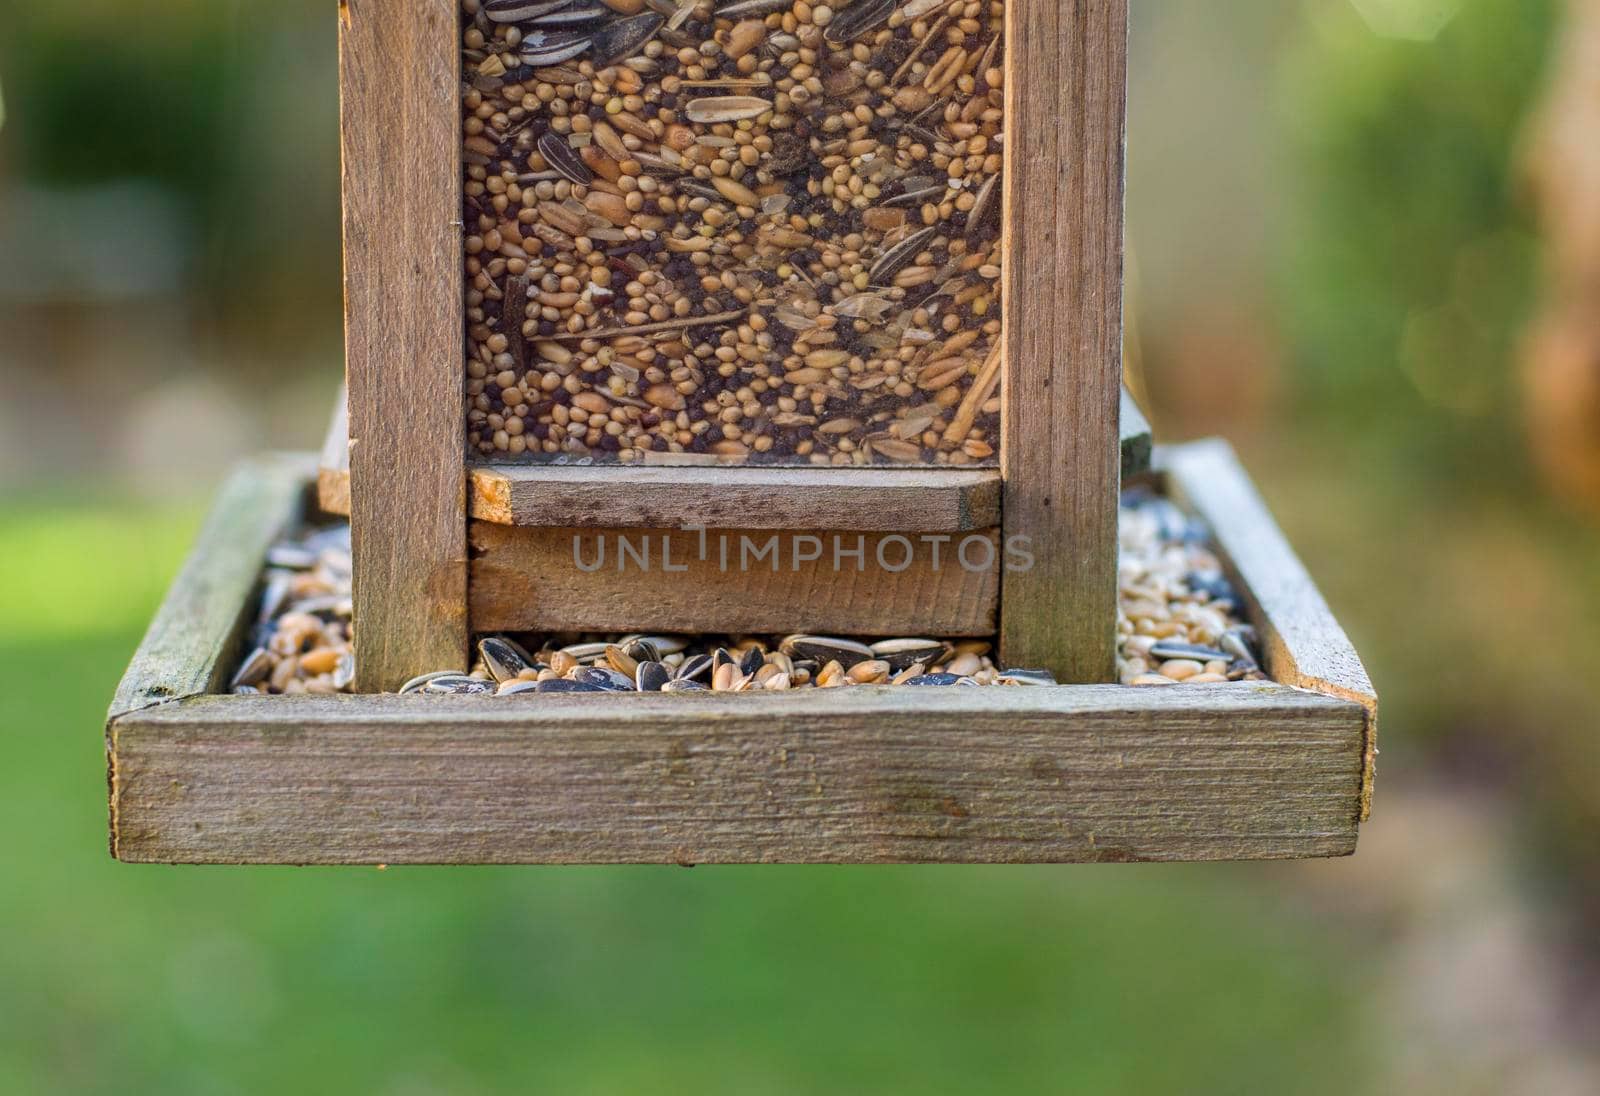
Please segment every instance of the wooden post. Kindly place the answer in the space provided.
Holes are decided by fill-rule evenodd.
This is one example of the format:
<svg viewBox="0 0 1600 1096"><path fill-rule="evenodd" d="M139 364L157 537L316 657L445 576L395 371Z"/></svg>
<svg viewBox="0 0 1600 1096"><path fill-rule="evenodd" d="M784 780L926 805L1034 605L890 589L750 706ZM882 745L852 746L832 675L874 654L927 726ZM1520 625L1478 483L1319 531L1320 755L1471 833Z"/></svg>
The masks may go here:
<svg viewBox="0 0 1600 1096"><path fill-rule="evenodd" d="M466 528L461 334L463 321L458 108L460 62L456 0L340 0L340 61L346 352L350 434L350 502L354 559L357 686L362 691L393 689L418 670L464 666L467 653Z"/></svg>
<svg viewBox="0 0 1600 1096"><path fill-rule="evenodd" d="M1113 680L1119 471L1118 414L1120 393L1127 0L1010 0L1008 15L1003 272L1005 371L1002 418L1003 528L1008 545L1022 537L1035 560L1030 569L1009 568L1002 579L1001 655L1008 664L1050 668L1062 682L1082 683Z"/></svg>

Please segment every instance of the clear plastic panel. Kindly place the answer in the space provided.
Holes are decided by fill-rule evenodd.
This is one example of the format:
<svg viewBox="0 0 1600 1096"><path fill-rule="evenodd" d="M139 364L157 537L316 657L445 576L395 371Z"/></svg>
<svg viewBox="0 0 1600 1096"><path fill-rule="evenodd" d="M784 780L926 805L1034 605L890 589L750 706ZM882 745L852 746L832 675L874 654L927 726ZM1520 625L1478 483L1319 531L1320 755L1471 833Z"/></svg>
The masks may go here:
<svg viewBox="0 0 1600 1096"><path fill-rule="evenodd" d="M559 461L975 466L994 463L998 445L1003 14L1002 0L858 0L835 7L792 0L675 3L659 0L464 0L462 26L468 431L475 455Z"/></svg>

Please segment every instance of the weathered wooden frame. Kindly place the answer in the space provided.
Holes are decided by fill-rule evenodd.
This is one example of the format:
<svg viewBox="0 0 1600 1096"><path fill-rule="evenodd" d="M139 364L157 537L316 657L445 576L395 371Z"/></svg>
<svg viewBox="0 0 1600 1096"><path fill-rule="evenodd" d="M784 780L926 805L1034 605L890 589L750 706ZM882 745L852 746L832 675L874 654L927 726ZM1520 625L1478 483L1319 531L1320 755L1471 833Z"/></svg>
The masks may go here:
<svg viewBox="0 0 1600 1096"><path fill-rule="evenodd" d="M1004 351L1001 422L1005 541L1024 537L1038 550L1036 566L1003 574L999 642L1003 657L1015 664L1048 665L1063 682L1114 681L1116 600L1119 399L1121 395L1127 0L1011 0L1008 11L1003 230Z"/></svg>
<svg viewBox="0 0 1600 1096"><path fill-rule="evenodd" d="M468 651L465 432L461 399L463 303L459 97L460 65L456 0L341 0L339 45L346 353L351 517L356 614L364 622L357 639L357 687L367 692L396 688L419 664L462 665Z"/></svg>
<svg viewBox="0 0 1600 1096"><path fill-rule="evenodd" d="M111 852L121 860L155 862L360 863L440 862L1045 862L1289 858L1350 854L1370 800L1377 704L1355 654L1224 444L1207 443L1166 451L1160 460L1169 486L1211 523L1264 640L1270 683L1142 688L1111 686L964 690L859 688L806 694L495 698L399 696L276 697L219 695L238 656L267 547L305 508L314 471L311 457L275 457L248 465L230 480L116 694L106 728Z"/></svg>
<svg viewBox="0 0 1600 1096"><path fill-rule="evenodd" d="M615 469L594 467L506 468L469 468L469 617L476 632L581 630L730 632L791 630L796 603L806 605L807 627L822 632L993 636L999 625L999 575L934 565L923 533L947 538L943 557L952 558L957 542L978 534L998 544L1000 495L998 475L986 472L896 473L901 482L886 491L882 474L761 468L635 468L620 480ZM873 557L886 526L915 539L913 560L903 571L860 574L822 560L794 565L796 539L812 537L812 544L858 543ZM346 423L342 395L326 440L317 475L319 506L332 515L350 514ZM623 570L615 565L588 573L573 563L583 544L610 543L615 557L622 539L652 552L660 565L665 544L683 569L663 583L660 571ZM1129 477L1148 470L1152 449L1149 427L1124 391L1120 441L1122 474ZM705 565L721 545L758 548L776 536L779 544L770 569ZM800 523L816 519L807 509L821 499L829 500L828 530L811 530ZM694 515L707 532L674 529L684 510Z"/></svg>
<svg viewBox="0 0 1600 1096"><path fill-rule="evenodd" d="M1052 668L1063 682L1107 681L1113 677L1127 0L1009 0L1007 130L1027 140L1005 142L1003 425L998 471L867 469L836 474L713 468L648 472L499 464L468 467L460 402L462 301L457 19L455 0L346 0L341 6L340 64L350 448L348 495L355 551L358 685L365 691L393 688L417 666L463 663L470 633L468 517L544 527L656 527L673 512L711 527L749 509L727 484L758 485L769 528L808 531L941 532L963 515L993 512L996 540L1029 546L1038 563L989 587L930 588L919 598L883 601L876 621L892 631L909 622L900 609L930 597L993 598L987 610L1009 661ZM581 510L582 475L649 484L656 500L599 513ZM853 594L865 619L878 592L866 586Z"/></svg>
<svg viewBox="0 0 1600 1096"><path fill-rule="evenodd" d="M523 528L567 528L575 519L596 528L670 528L688 512L708 529L737 527L792 531L815 519L815 498L820 491L828 500L827 521L832 529L867 532L889 528L908 533L959 533L1000 526L1002 489L998 473L988 470L905 470L889 482L876 470L824 470L754 467L635 467L620 481L611 467L468 464L468 513L471 520ZM346 394L340 391L317 463L318 508L331 515L350 516L349 426ZM1119 445L1121 477L1126 480L1150 470L1153 451L1151 427L1125 387L1120 396Z"/></svg>

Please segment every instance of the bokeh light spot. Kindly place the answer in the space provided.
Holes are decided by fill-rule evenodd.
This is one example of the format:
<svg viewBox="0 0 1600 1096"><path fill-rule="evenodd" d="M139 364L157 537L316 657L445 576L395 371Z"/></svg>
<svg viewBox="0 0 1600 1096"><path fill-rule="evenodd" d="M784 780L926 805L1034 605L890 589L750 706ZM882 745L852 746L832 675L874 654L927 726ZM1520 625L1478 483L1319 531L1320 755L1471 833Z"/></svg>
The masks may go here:
<svg viewBox="0 0 1600 1096"><path fill-rule="evenodd" d="M1420 41L1431 41L1454 19L1461 9L1461 0L1351 0L1352 4L1373 32L1382 37Z"/></svg>

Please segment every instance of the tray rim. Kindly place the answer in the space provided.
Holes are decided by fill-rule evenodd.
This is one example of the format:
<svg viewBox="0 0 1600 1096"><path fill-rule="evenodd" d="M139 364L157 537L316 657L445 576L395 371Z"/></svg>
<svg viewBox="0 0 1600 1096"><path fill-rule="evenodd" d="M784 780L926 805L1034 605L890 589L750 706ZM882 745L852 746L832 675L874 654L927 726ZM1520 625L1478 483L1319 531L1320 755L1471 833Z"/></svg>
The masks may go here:
<svg viewBox="0 0 1600 1096"><path fill-rule="evenodd" d="M1357 824L1369 817L1376 743L1376 698L1354 651L1225 443L1208 441L1157 450L1157 475L1210 522L1263 638L1271 683L1136 690L1114 685L953 692L857 689L832 695L576 698L519 712L502 702L466 697L236 697L220 691L234 658L266 548L314 503L317 460L309 454L269 454L247 461L230 478L118 689L105 724L111 852L122 859L141 859L136 843L124 839L128 746L144 736L193 736L207 728L235 724L249 736L373 722L435 726L540 728L554 735L581 715L588 734L597 726L639 728L651 723L715 729L759 709L763 719L874 720L877 728L924 720L931 740L960 732L987 713L1050 722L1061 735L1112 715L1130 726L1226 729L1238 725L1255 734L1276 722L1352 734L1354 761L1348 847L1296 855L1329 855L1353 851ZM1059 848L1046 859L1158 859L1162 856L1063 856ZM1275 855L1274 851L1228 847L1231 855Z"/></svg>

